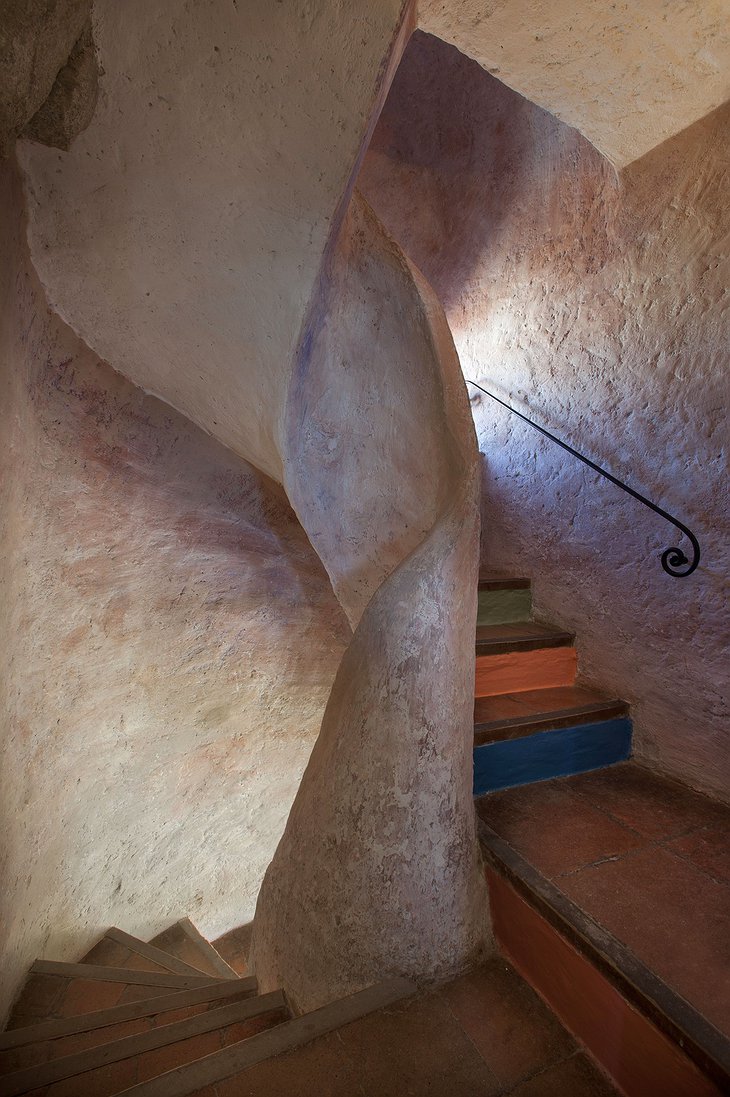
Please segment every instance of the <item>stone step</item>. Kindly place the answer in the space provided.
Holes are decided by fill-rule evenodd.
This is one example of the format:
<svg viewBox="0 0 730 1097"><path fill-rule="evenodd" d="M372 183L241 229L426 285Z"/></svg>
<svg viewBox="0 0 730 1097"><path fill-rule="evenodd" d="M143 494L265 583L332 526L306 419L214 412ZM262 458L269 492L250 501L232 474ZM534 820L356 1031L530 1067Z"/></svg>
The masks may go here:
<svg viewBox="0 0 730 1097"><path fill-rule="evenodd" d="M49 1086L51 1095L58 1082L68 1081L64 1091L93 1094L97 1097L109 1097L130 1085L150 1079L283 1023L291 1016L282 991L276 992L222 1005L171 1023L155 1024L156 1019L142 1018L135 1022L141 1030L109 1042L7 1074L2 1081L2 1097L15 1097Z"/></svg>
<svg viewBox="0 0 730 1097"><path fill-rule="evenodd" d="M723 977L722 956L727 941L726 918L728 900L727 835L730 831L729 809L629 762L597 772L495 793L476 800L481 845L486 863L495 939L504 956L535 989L626 1094L635 1097L656 1093L666 1097L715 1097L730 1092L730 982Z"/></svg>
<svg viewBox="0 0 730 1097"><path fill-rule="evenodd" d="M204 972L219 978L233 979L238 977L238 972L228 964L213 945L202 935L189 918L183 918L152 939L151 944L184 962L199 968Z"/></svg>

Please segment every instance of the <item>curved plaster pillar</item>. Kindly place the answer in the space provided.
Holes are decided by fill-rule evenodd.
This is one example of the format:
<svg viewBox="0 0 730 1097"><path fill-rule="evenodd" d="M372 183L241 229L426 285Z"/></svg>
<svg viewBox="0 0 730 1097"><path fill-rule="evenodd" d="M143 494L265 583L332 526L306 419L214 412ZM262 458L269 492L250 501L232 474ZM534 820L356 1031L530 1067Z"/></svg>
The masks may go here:
<svg viewBox="0 0 730 1097"><path fill-rule="evenodd" d="M431 292L356 193L326 275L318 310L308 325L289 392L284 459L286 488L356 630L340 666L317 741L282 838L262 885L254 924L253 961L261 988L282 986L302 1012L394 973L427 980L460 969L479 955L487 936L487 906L474 832L471 747L478 540L476 446L458 361L443 315Z"/></svg>

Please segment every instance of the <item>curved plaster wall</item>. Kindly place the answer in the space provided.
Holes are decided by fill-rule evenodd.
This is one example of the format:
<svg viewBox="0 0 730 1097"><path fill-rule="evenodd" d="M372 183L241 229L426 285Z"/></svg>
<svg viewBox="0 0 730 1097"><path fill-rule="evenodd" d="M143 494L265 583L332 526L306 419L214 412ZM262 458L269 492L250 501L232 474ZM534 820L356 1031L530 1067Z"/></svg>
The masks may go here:
<svg viewBox="0 0 730 1097"><path fill-rule="evenodd" d="M366 6L337 0L272 2L268 0L94 0L94 34L102 71L99 100L92 123L66 153L28 142L18 144L29 203L29 236L34 263L52 305L91 348L136 384L160 396L270 476L281 480L278 423L303 317L315 289L321 258L387 74L396 36L410 28L410 5L400 0L371 0Z"/></svg>
<svg viewBox="0 0 730 1097"><path fill-rule="evenodd" d="M323 291L308 322L289 395L285 465L287 490L356 629L336 677L317 741L282 838L264 880L257 907L253 943L255 969L262 988L282 986L302 1012L393 974L428 979L457 970L477 958L487 941L487 901L478 859L471 794L474 651L478 549L476 449L458 362L443 314L431 291L356 192L328 269Z"/></svg>
<svg viewBox="0 0 730 1097"><path fill-rule="evenodd" d="M582 133L620 170L730 98L730 3L726 0L696 0L692 3L667 3L663 0L624 0L618 3L599 0L483 0L419 0L419 27L454 45L508 85Z"/></svg>
<svg viewBox="0 0 730 1097"><path fill-rule="evenodd" d="M211 937L252 919L261 879L279 840L350 632L324 571L280 489L158 400L146 396L97 357L48 308L26 252L20 183L5 170L0 181L0 317L0 632L0 971L0 1018L36 956L76 960L111 923L147 938L186 913Z"/></svg>
<svg viewBox="0 0 730 1097"><path fill-rule="evenodd" d="M473 406L483 463L483 561L496 568L532 577L538 613L577 632L581 674L596 687L632 702L637 755L653 766L724 798L730 787L726 606L729 543L726 408L728 392L728 249L730 214L727 203L729 107L718 110L622 173L619 179L584 138L494 79L452 47L419 32L410 43L374 136L358 183L377 212L429 279L444 305L465 372L686 522L699 536L704 554L699 570L687 579L669 579L658 564L662 549L677 542L677 531L484 397Z"/></svg>

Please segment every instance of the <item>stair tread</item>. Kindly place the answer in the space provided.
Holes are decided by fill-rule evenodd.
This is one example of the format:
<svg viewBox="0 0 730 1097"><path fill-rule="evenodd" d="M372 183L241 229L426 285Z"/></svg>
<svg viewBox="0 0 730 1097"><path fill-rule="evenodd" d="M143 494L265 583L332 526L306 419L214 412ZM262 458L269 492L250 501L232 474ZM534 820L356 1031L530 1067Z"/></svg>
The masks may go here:
<svg viewBox="0 0 730 1097"><path fill-rule="evenodd" d="M478 625L476 629L476 655L484 655L523 650L533 650L548 647L573 645L574 635L566 630L530 621L483 625Z"/></svg>
<svg viewBox="0 0 730 1097"><path fill-rule="evenodd" d="M628 705L623 700L606 696L588 688L577 686L566 686L481 697L475 700L474 713L475 745L523 736L532 730L545 730L567 726L584 716L592 721L627 715Z"/></svg>
<svg viewBox="0 0 730 1097"><path fill-rule="evenodd" d="M501 574L493 572L484 572L479 575L478 587L479 591L490 590L530 589L531 581L523 577L512 577L505 574Z"/></svg>
<svg viewBox="0 0 730 1097"><path fill-rule="evenodd" d="M272 1023L281 1023L290 1016L283 993L275 991L265 995L228 1003L184 1019L156 1026L150 1021L143 1031L106 1042L73 1054L66 1055L6 1074L3 1078L2 1087L3 1094L9 1097L67 1078L71 1078L102 1067L187 1040L194 1036L223 1029L236 1023L270 1014Z"/></svg>
<svg viewBox="0 0 730 1097"><path fill-rule="evenodd" d="M152 939L149 944L186 963L199 967L203 972L217 978L234 979L240 976L218 952L216 948L199 932L189 918L183 918Z"/></svg>

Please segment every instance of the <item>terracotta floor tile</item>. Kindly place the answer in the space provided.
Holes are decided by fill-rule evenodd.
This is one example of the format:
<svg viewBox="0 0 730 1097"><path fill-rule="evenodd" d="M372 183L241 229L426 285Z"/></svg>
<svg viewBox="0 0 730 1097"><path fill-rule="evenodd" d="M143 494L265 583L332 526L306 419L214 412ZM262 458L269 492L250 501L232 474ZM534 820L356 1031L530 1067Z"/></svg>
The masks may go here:
<svg viewBox="0 0 730 1097"><path fill-rule="evenodd" d="M7 1028L23 1027L55 1014L69 985L69 980L58 976L30 973L14 1007Z"/></svg>
<svg viewBox="0 0 730 1097"><path fill-rule="evenodd" d="M118 1004L128 1004L133 1002L155 998L164 995L168 995L173 991L168 987L163 987L147 986L131 984L127 985L123 984L117 984L123 989Z"/></svg>
<svg viewBox="0 0 730 1097"><path fill-rule="evenodd" d="M475 801L477 812L498 834L512 845L528 862L551 878L566 872L570 872L604 858L627 852L645 843L636 832L597 809L585 797L573 793L564 780L537 784L490 794Z"/></svg>
<svg viewBox="0 0 730 1097"><path fill-rule="evenodd" d="M440 993L491 1070L503 1085L511 1086L540 1069L574 1054L576 1044L550 1011L524 981L499 958L450 983Z"/></svg>
<svg viewBox="0 0 730 1097"><path fill-rule="evenodd" d="M221 1040L222 1046L228 1046L267 1030L289 1019L288 1011L281 1009L276 1009L228 1026L221 1031Z"/></svg>
<svg viewBox="0 0 730 1097"><path fill-rule="evenodd" d="M320 1038L308 1045L290 1053L259 1064L232 1078L216 1084L216 1097L358 1097L363 1092L359 1087L359 1072L346 1055L336 1032Z"/></svg>
<svg viewBox="0 0 730 1097"><path fill-rule="evenodd" d="M108 1097L134 1085L137 1079L136 1060L124 1060L60 1081L49 1086L47 1090L48 1097Z"/></svg>
<svg viewBox="0 0 730 1097"><path fill-rule="evenodd" d="M60 1008L60 1012L63 1017L80 1015L98 1010L110 1008L118 1004L125 988L125 984L83 979L74 979L70 984L63 998Z"/></svg>
<svg viewBox="0 0 730 1097"><path fill-rule="evenodd" d="M730 824L724 822L706 827L679 838L672 839L664 843L665 847L675 853L690 860L695 867L707 873L715 879L730 882Z"/></svg>
<svg viewBox="0 0 730 1097"><path fill-rule="evenodd" d="M730 1035L730 935L727 930L730 911L730 886L714 881L687 861L660 847L651 847L620 859L589 867L556 881L561 890L631 949L634 954L721 1030Z"/></svg>
<svg viewBox="0 0 730 1097"><path fill-rule="evenodd" d="M164 1047L149 1051L137 1057L139 1082L155 1077L176 1067L213 1053L221 1048L220 1032L216 1031L200 1034Z"/></svg>
<svg viewBox="0 0 730 1097"><path fill-rule="evenodd" d="M226 962L241 976L246 975L248 971L247 959L250 948L252 929L252 922L230 931L213 942L214 946Z"/></svg>
<svg viewBox="0 0 730 1097"><path fill-rule="evenodd" d="M494 1097L503 1088L487 1066L439 993L411 999L402 1005L377 1012L338 1031L346 1054L359 1070L361 1092L380 1097Z"/></svg>
<svg viewBox="0 0 730 1097"><path fill-rule="evenodd" d="M618 1092L585 1055L576 1055L570 1059L550 1068L513 1089L504 1097L617 1097ZM645 1097L655 1097L648 1093Z"/></svg>
<svg viewBox="0 0 730 1097"><path fill-rule="evenodd" d="M151 1020L147 1018L137 1018L106 1027L72 1035L49 1042L52 1058L58 1058L77 1053L96 1046L150 1030L152 1026Z"/></svg>
<svg viewBox="0 0 730 1097"><path fill-rule="evenodd" d="M720 817L730 819L730 810L672 781L654 774L632 762L629 762L592 773L569 778L565 782L573 791L587 797L592 804L610 813L614 818L641 833L645 838L654 840L679 835L698 827L716 823Z"/></svg>

